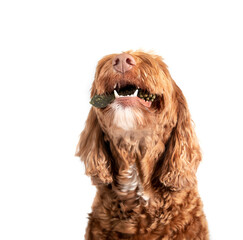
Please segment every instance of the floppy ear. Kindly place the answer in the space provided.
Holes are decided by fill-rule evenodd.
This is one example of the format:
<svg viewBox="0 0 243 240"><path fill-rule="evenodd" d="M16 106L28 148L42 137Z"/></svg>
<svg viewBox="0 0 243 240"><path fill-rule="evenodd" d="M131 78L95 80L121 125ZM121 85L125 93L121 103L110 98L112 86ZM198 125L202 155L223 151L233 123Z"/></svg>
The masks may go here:
<svg viewBox="0 0 243 240"><path fill-rule="evenodd" d="M155 174L159 177L160 182L165 186L170 188L174 190L179 190L186 187L192 187L196 182L196 176L195 176L199 163L201 160L201 155L200 148L198 142L191 119L186 100L183 94L177 85L173 81L173 85L175 92L175 103L177 103L177 122L175 126L172 130L171 135L165 146L165 150L158 163L160 164L160 173Z"/></svg>
<svg viewBox="0 0 243 240"><path fill-rule="evenodd" d="M95 111L92 106L87 119L85 127L80 136L80 139L76 149L76 153L75 155L80 157L84 162L87 175L91 176L93 180L95 179L96 181L108 184L112 182L112 177L110 173L110 161L108 152L109 150L107 145L104 140L104 134L99 124Z"/></svg>

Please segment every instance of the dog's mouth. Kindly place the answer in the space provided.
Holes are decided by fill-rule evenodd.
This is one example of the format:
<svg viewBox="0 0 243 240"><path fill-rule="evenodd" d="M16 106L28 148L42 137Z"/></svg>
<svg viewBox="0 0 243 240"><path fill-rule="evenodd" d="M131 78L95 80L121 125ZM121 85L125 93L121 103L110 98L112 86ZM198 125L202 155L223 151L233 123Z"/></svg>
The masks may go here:
<svg viewBox="0 0 243 240"><path fill-rule="evenodd" d="M152 102L155 100L156 96L155 94L151 94L149 91L138 88L137 86L128 84L120 88L116 86L115 85L114 92L115 99L120 105L125 106L137 106L140 104L141 104L147 107L151 107Z"/></svg>
<svg viewBox="0 0 243 240"><path fill-rule="evenodd" d="M115 102L120 105L124 107L132 106L136 106L138 107L142 105L149 108L156 99L158 95L150 93L149 91L145 89L141 89L135 85L130 84L126 84L122 86L119 85L121 84L116 84L112 92L110 92L100 95L96 95L91 99L90 103L94 106L98 108L104 108L109 104L113 102Z"/></svg>

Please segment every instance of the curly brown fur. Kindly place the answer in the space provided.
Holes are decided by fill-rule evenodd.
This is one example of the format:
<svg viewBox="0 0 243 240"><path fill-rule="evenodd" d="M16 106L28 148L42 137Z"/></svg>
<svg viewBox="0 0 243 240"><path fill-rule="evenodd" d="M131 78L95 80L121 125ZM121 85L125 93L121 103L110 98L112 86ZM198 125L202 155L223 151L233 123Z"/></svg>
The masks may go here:
<svg viewBox="0 0 243 240"><path fill-rule="evenodd" d="M118 114L117 111L124 111L117 108L115 101L101 110L92 106L78 145L76 155L81 157L85 164L86 174L91 176L93 183L97 188L97 194L93 204L85 237L88 240L143 239L156 240L177 239L181 240L208 239L208 233L207 222L203 210L202 203L197 190L196 172L201 159L200 147L194 130L185 97L168 72L167 67L159 56L142 52L134 52L128 52L135 59L136 65L130 70L124 73L113 71L112 60L117 54L107 56L99 61L91 92L91 97L97 94L103 94L113 91L114 85L118 83L122 85L131 84L153 93L157 96L151 107L139 106L127 108L127 115Z"/></svg>

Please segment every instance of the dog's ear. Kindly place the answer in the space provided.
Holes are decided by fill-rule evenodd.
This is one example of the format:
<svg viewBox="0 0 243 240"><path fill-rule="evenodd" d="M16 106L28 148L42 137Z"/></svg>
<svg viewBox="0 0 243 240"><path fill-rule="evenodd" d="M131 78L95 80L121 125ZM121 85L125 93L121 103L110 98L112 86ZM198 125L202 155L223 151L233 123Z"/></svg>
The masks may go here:
<svg viewBox="0 0 243 240"><path fill-rule="evenodd" d="M160 169L159 172L156 172L155 176L159 177L160 182L165 186L170 188L174 190L179 190L186 187L192 187L196 182L196 176L195 176L199 163L201 160L201 155L200 148L198 142L191 119L186 100L183 94L179 88L173 80L174 96L176 105L177 121L175 126L172 130L171 135L167 142L165 146L165 150L163 154L157 164L157 169Z"/></svg>
<svg viewBox="0 0 243 240"><path fill-rule="evenodd" d="M80 136L80 139L76 149L76 153L75 155L80 157L84 162L87 175L91 176L93 180L95 179L96 181L108 184L112 182L112 177L110 173L110 163L108 151L109 151L108 147L104 140L104 134L99 124L95 111L92 107L89 113L88 117L86 121L86 125Z"/></svg>

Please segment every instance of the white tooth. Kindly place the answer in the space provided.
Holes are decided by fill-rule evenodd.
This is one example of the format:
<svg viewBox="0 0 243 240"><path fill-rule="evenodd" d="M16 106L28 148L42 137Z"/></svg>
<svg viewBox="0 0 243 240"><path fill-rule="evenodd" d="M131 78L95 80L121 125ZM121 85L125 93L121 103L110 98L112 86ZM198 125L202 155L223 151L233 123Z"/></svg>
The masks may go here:
<svg viewBox="0 0 243 240"><path fill-rule="evenodd" d="M114 86L114 90L116 88L117 84L117 82Z"/></svg>
<svg viewBox="0 0 243 240"><path fill-rule="evenodd" d="M137 97L138 91L138 90L137 88L133 95L135 97Z"/></svg>
<svg viewBox="0 0 243 240"><path fill-rule="evenodd" d="M114 92L115 98L119 98L119 95L115 89Z"/></svg>

